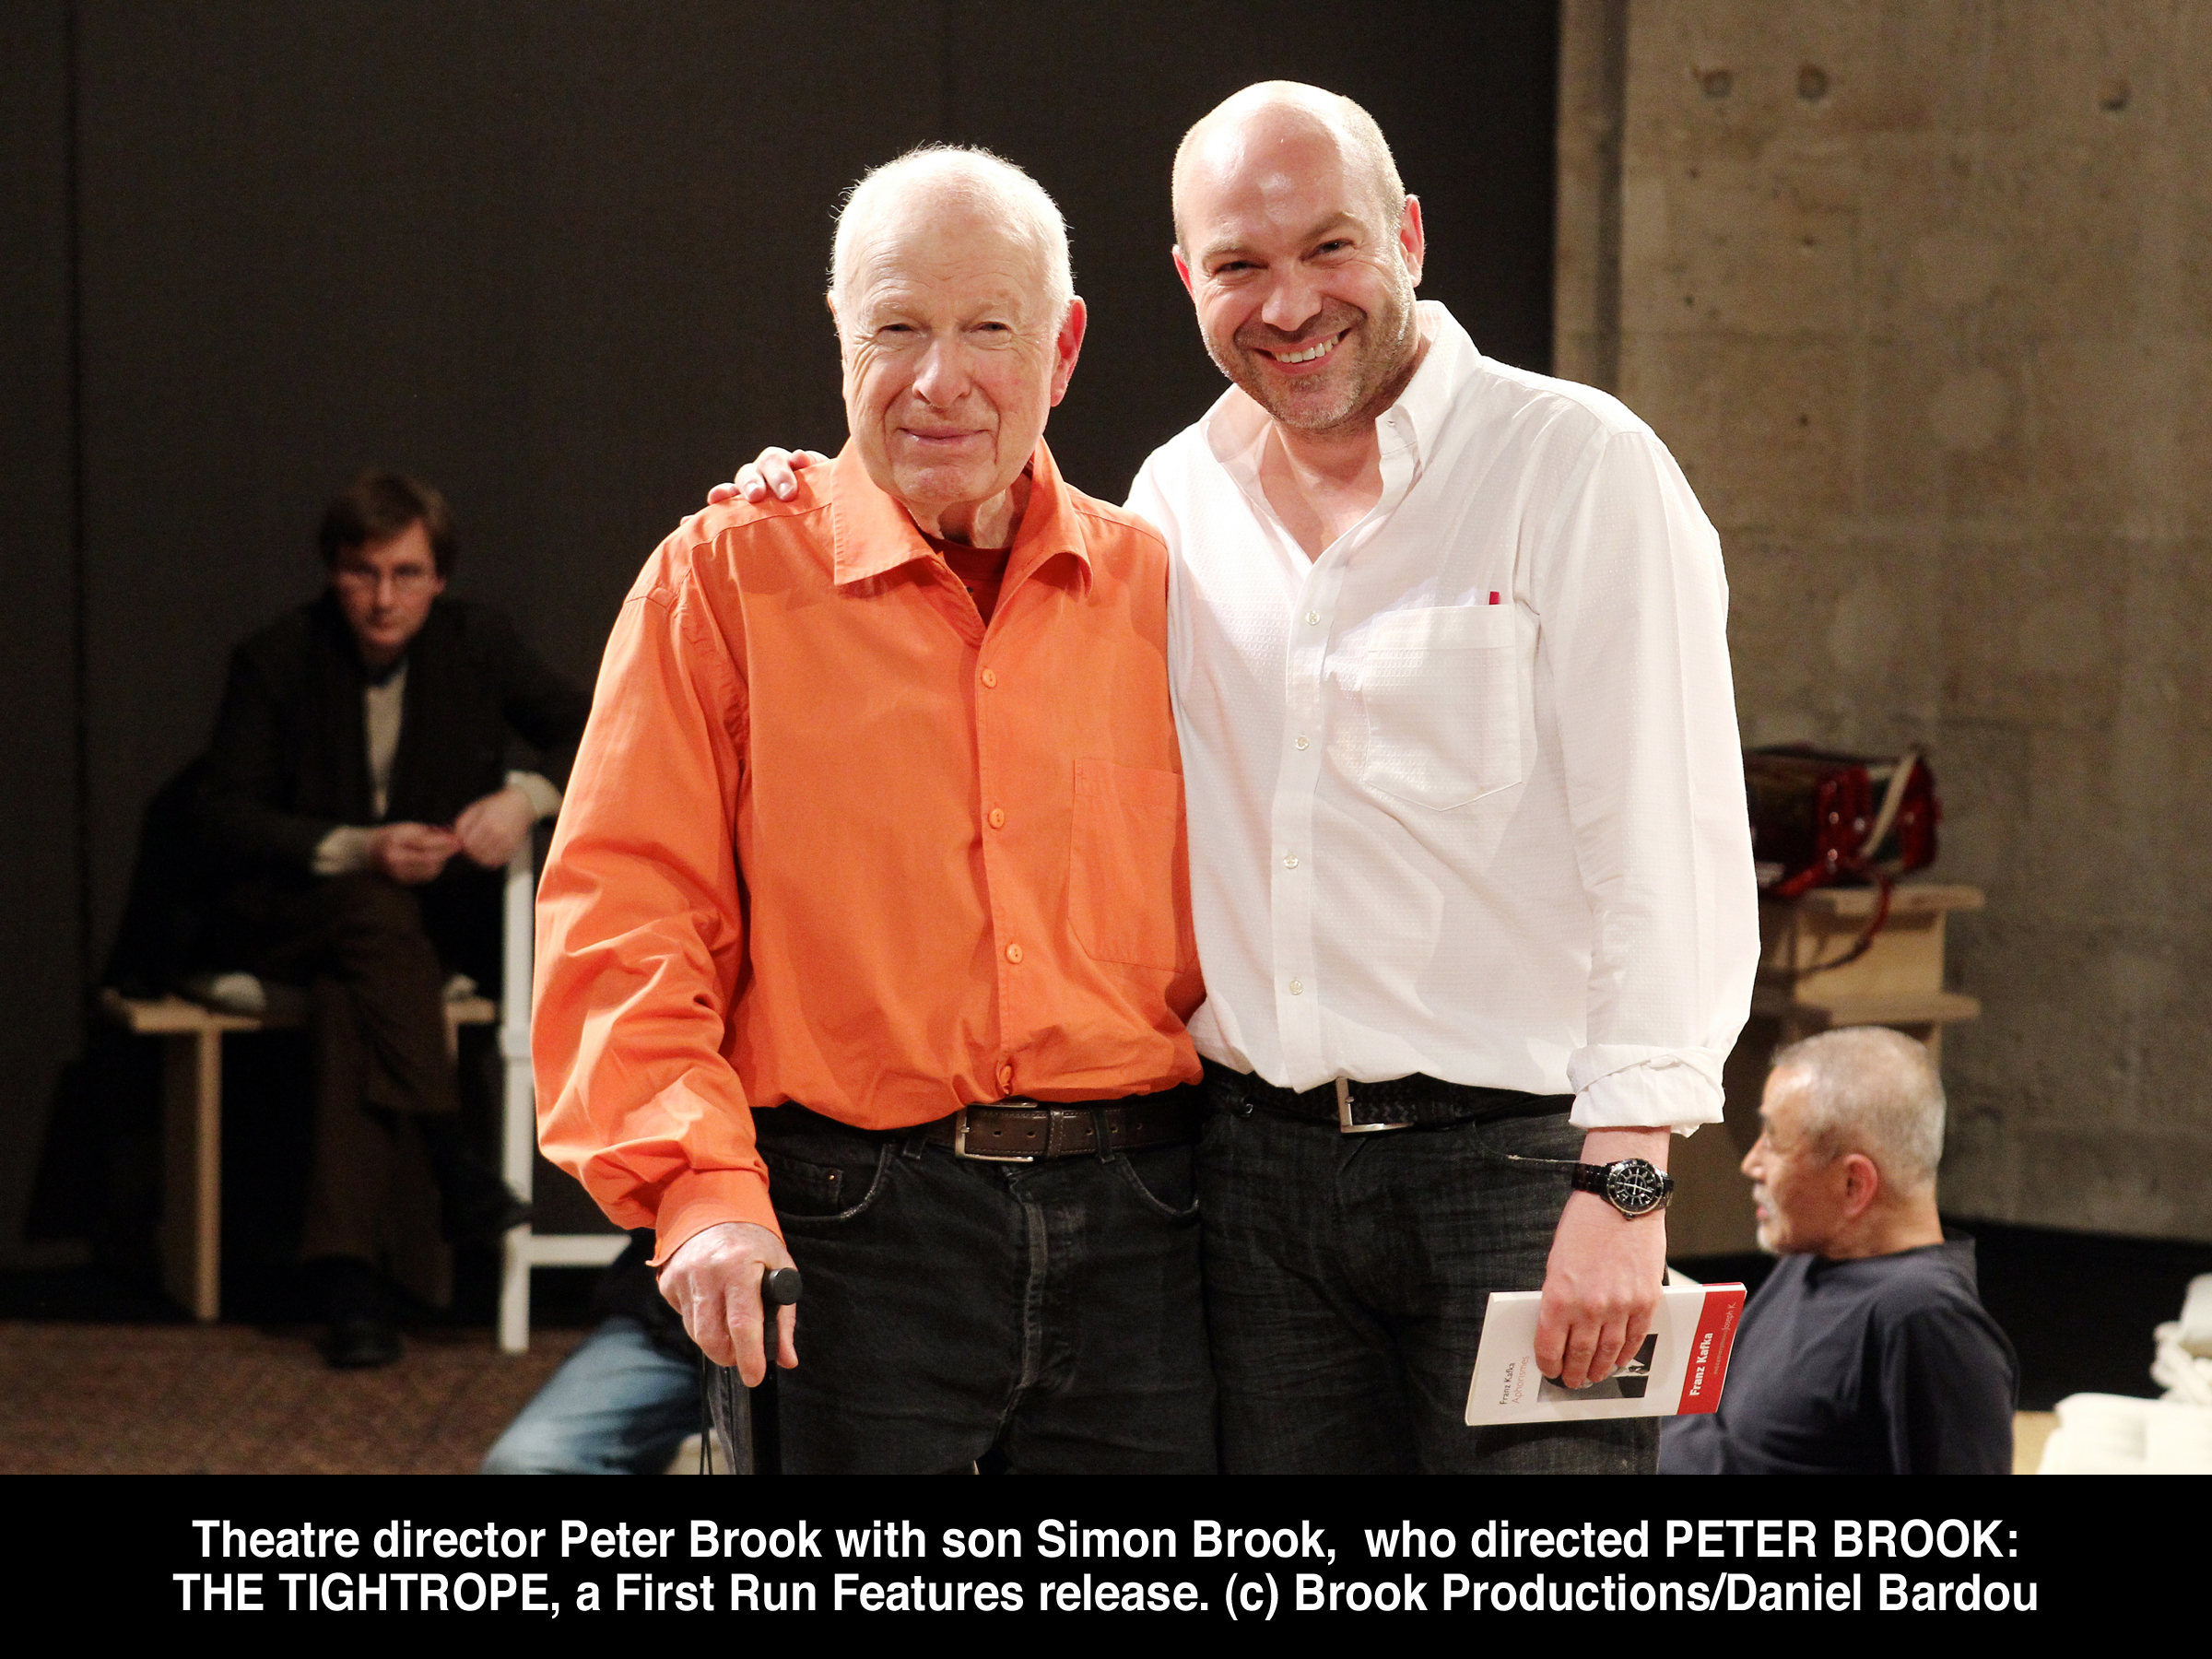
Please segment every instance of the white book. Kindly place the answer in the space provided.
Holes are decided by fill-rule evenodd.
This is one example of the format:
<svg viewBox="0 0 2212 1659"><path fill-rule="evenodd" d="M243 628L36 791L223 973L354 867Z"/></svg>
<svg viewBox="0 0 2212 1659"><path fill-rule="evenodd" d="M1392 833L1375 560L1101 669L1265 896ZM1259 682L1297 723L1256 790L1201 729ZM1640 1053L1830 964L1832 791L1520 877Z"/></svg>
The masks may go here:
<svg viewBox="0 0 2212 1659"><path fill-rule="evenodd" d="M1541 1292L1493 1292L1489 1297L1465 1418L1469 1426L1643 1416L1668 1416L1712 1412L1719 1406L1730 1349L1746 1299L1742 1284L1670 1286L1664 1290L1650 1333L1631 1361L1603 1381L1571 1391L1539 1374L1534 1351Z"/></svg>

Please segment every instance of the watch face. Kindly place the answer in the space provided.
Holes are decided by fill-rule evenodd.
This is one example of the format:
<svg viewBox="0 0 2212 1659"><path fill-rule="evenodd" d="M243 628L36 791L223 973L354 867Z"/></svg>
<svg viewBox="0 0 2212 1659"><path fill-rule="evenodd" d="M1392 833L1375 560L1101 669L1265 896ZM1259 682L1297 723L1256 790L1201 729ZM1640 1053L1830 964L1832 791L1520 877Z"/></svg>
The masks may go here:
<svg viewBox="0 0 2212 1659"><path fill-rule="evenodd" d="M1606 1196L1618 1210L1629 1215L1642 1215L1657 1207L1665 1196L1666 1179L1646 1159L1631 1158L1607 1165L1606 1179Z"/></svg>

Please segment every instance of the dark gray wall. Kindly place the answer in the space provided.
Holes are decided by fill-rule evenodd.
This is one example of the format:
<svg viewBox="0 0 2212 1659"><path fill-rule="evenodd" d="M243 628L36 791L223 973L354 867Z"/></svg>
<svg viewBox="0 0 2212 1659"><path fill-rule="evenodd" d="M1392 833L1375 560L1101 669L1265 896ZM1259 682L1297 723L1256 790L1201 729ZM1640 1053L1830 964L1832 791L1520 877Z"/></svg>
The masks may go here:
<svg viewBox="0 0 2212 1659"><path fill-rule="evenodd" d="M834 346L819 300L833 198L865 167L931 137L988 144L1031 168L1067 212L1093 333L1052 438L1077 482L1117 500L1145 453L1202 410L1219 389L1168 261L1167 169L1180 131L1219 97L1263 76L1312 79L1360 98L1379 117L1429 215L1429 281L1495 355L1542 369L1549 352L1556 18L1546 4L1136 4L1055 8L984 1L813 7L633 0L320 0L313 6L22 0L0 10L5 526L10 604L2 611L0 881L0 1253L9 1249L58 1067L76 1047L83 987L116 924L144 801L203 742L229 643L314 587L312 530L331 490L364 464L416 470L446 490L462 524L460 593L505 605L555 664L588 678L613 611L642 556L733 463L770 441L841 441Z"/></svg>
<svg viewBox="0 0 2212 1659"><path fill-rule="evenodd" d="M16 1255L21 1202L59 1066L76 1046L86 975L79 711L75 486L71 307L69 16L61 4L0 6L0 1262Z"/></svg>

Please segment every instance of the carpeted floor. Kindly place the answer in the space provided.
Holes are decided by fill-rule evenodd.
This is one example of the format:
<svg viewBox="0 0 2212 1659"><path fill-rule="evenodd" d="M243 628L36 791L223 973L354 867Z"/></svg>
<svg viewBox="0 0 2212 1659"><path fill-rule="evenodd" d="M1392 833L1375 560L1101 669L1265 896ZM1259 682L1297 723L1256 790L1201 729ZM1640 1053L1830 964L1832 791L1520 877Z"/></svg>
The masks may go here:
<svg viewBox="0 0 2212 1659"><path fill-rule="evenodd" d="M191 1473L229 1474L468 1474L506 1424L585 1334L579 1330L538 1332L528 1355L501 1356L482 1331L410 1332L406 1355L395 1367L343 1373L325 1367L305 1331L266 1331L235 1325L45 1324L0 1321L0 1474ZM2016 1473L2033 1473L2054 1419L2047 1413L2021 1413L2016 1420ZM676 1457L671 1473L690 1473L697 1455L695 1443Z"/></svg>
<svg viewBox="0 0 2212 1659"><path fill-rule="evenodd" d="M0 1323L0 1473L471 1474L502 1429L585 1334L578 1330L539 1331L525 1356L502 1355L484 1330L411 1330L405 1357L394 1366L365 1371L334 1371L319 1357L310 1329L265 1330L241 1325Z"/></svg>

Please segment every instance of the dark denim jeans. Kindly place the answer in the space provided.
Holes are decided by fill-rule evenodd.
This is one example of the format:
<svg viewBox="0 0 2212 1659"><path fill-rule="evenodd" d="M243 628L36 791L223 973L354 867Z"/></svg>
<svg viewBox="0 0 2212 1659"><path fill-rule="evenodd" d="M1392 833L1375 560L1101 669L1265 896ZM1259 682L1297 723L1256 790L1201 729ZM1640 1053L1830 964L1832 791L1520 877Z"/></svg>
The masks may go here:
<svg viewBox="0 0 2212 1659"><path fill-rule="evenodd" d="M1198 1233L1189 1146L1010 1164L967 1160L916 1135L865 1135L795 1107L759 1112L755 1120L786 1243L806 1280L799 1318L799 1368L777 1374L783 1461L787 1473L958 1473L995 1453L1015 1473L1212 1473L1217 1465L1214 1394L1200 1293Z"/></svg>
<svg viewBox="0 0 2212 1659"><path fill-rule="evenodd" d="M1583 1138L1563 1115L1359 1135L1259 1112L1214 1114L1198 1147L1209 1327L1220 1386L1225 1467L1232 1473L1650 1473L1655 1465L1655 1418L1474 1430L1463 1423L1488 1292L1541 1288L1551 1239L1570 1189L1562 1172L1517 1167L1500 1155L1576 1158Z"/></svg>

